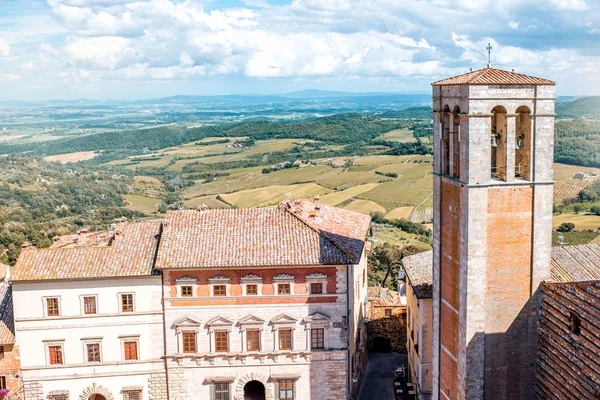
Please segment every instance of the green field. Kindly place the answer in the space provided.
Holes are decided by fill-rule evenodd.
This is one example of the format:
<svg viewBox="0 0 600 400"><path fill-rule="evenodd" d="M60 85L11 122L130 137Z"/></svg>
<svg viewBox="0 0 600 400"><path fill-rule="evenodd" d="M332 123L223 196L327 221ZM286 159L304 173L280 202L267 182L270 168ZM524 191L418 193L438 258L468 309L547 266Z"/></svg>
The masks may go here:
<svg viewBox="0 0 600 400"><path fill-rule="evenodd" d="M148 213L152 213L156 212L158 208L157 206L160 201L159 199L140 195L124 195L125 199L128 204L129 202L128 208L135 211L139 211Z"/></svg>

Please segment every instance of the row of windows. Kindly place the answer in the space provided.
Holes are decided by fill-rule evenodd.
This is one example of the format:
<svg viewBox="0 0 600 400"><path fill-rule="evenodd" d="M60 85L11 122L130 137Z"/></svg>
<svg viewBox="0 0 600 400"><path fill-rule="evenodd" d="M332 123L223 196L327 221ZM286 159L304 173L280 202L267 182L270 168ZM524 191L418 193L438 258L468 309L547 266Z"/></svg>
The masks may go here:
<svg viewBox="0 0 600 400"><path fill-rule="evenodd" d="M96 342L84 343L85 361L88 363L97 363L102 362L101 342ZM61 365L65 364L64 357L64 347L62 343L58 344L47 345L48 359L48 365ZM122 341L122 352L124 361L131 361L139 359L138 348L138 341L136 340Z"/></svg>
<svg viewBox="0 0 600 400"><path fill-rule="evenodd" d="M294 400L295 396L294 381L290 379L282 379L277 381L277 392L279 400ZM230 382L213 382L213 400L230 400L232 399L231 395Z"/></svg>
<svg viewBox="0 0 600 400"><path fill-rule="evenodd" d="M212 285L212 296L227 296L227 285ZM291 295L291 284L287 283L277 284L277 295ZM251 296L258 295L258 284L245 284L245 294ZM323 294L323 283L310 283L310 294ZM193 286L185 285L181 287L180 293L181 297L193 297Z"/></svg>
<svg viewBox="0 0 600 400"><path fill-rule="evenodd" d="M181 336L183 353L190 354L194 354L198 352L197 341L197 331L183 331ZM245 350L249 352L257 352L261 351L261 330L246 330ZM230 331L214 331L214 352L229 352L230 348ZM293 329L280 329L277 331L278 345L278 350L288 351L293 349ZM315 350L324 349L324 342L325 330L322 328L314 328L310 330L310 339L311 349Z"/></svg>
<svg viewBox="0 0 600 400"><path fill-rule="evenodd" d="M82 296L82 310L84 315L92 315L97 314L97 295ZM46 303L46 316L51 317L57 317L61 315L60 301L60 297L48 297L45 299ZM134 312L134 295L130 292L125 294L120 294L120 312L126 313L130 312Z"/></svg>

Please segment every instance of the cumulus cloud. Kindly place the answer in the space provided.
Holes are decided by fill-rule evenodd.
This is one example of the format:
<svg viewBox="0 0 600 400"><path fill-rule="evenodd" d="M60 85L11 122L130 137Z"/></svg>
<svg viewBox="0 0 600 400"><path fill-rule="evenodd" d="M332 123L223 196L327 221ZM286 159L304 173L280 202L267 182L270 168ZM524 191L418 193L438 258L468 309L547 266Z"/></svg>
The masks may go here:
<svg viewBox="0 0 600 400"><path fill-rule="evenodd" d="M9 43L5 40L1 38L0 39L0 56L7 57L11 55L11 47Z"/></svg>
<svg viewBox="0 0 600 400"><path fill-rule="evenodd" d="M559 80L561 71L598 72L597 30L600 7L584 0L550 0L551 7L544 7L544 0L509 0L502 2L487 0L425 0L417 2L399 2L395 0L294 0L288 5L270 5L267 0L243 0L235 7L214 9L218 3L208 0L47 0L51 14L37 17L53 21L45 31L25 30L24 37L10 36L10 30L1 28L7 21L0 16L0 37L9 38L11 44L0 38L0 56L11 56L19 50L23 58L8 65L5 74L28 73L53 82L53 77L79 88L105 81L155 81L242 78L258 82L268 80L302 80L310 83L329 79L344 83L360 79L375 82L383 88L388 84L427 88L426 83L441 77L484 66L487 62L486 46L489 41L494 48L492 63L498 67L514 68ZM564 40L552 41L559 29Z"/></svg>

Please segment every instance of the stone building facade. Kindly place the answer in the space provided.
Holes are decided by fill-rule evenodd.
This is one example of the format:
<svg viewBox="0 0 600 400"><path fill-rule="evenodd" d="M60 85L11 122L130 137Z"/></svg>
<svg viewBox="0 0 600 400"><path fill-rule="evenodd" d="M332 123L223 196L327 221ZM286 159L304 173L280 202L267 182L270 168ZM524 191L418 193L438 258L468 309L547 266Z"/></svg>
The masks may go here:
<svg viewBox="0 0 600 400"><path fill-rule="evenodd" d="M406 296L394 291L389 290L381 287L368 287L368 302L366 316L366 320L368 347L369 351L381 352L392 351L406 354Z"/></svg>
<svg viewBox="0 0 600 400"><path fill-rule="evenodd" d="M366 295L366 261L364 244L370 217L308 202L282 203L277 209L185 211L169 212L164 222L156 264L163 274L166 345L169 396L171 400L224 398L233 399L348 399L357 389L353 381L360 382L359 355L363 347L360 342L365 309L362 300Z"/></svg>
<svg viewBox="0 0 600 400"><path fill-rule="evenodd" d="M304 201L293 201L272 209L232 210L185 210L169 212L163 221L118 224L105 234L84 232L56 239L51 249L24 249L15 265L12 279L17 343L22 343L22 371L27 400L162 400L207 399L222 400L303 399L334 400L351 398L358 390L364 370L366 330L364 326L366 287L366 236L370 223L369 216Z"/></svg>
<svg viewBox="0 0 600 400"><path fill-rule="evenodd" d="M539 283L550 278L554 124L554 82L493 68L485 68L433 83L434 134L433 349L433 398L445 400L464 399L529 399L535 396L535 365L539 295Z"/></svg>
<svg viewBox="0 0 600 400"><path fill-rule="evenodd" d="M23 388L21 378L20 356L19 347L16 343L15 337L13 311L12 288L9 282L10 267L0 264L0 298L0 393L6 393L4 398L10 400L23 398Z"/></svg>
<svg viewBox="0 0 600 400"><path fill-rule="evenodd" d="M26 400L87 400L91 398L99 400L161 400L166 398L156 389L165 386L165 374L162 345L163 338L161 277L154 272L153 263L160 226L158 222L123 224L96 246L89 247L85 245L88 232L80 232L69 245L65 243L70 238L62 238L54 243L60 246L47 249L24 249L13 269L12 280L16 336L21 350L22 374Z"/></svg>
<svg viewBox="0 0 600 400"><path fill-rule="evenodd" d="M407 339L406 343L409 366L409 372L418 400L431 400L432 392L432 316L432 285L433 281L431 260L433 254L431 250L421 253L406 257L401 261L405 275L403 282L406 292L407 314Z"/></svg>

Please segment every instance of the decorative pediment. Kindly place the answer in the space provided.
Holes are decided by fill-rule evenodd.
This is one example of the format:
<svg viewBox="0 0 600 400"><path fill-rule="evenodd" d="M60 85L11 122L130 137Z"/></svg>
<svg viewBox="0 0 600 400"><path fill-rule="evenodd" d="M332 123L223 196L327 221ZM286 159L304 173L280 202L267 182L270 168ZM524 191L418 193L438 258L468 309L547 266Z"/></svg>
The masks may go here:
<svg viewBox="0 0 600 400"><path fill-rule="evenodd" d="M309 280L312 279L328 279L328 276L325 274L317 272L315 272L305 276L305 279Z"/></svg>
<svg viewBox="0 0 600 400"><path fill-rule="evenodd" d="M284 273L282 273L277 275L272 278L274 280L294 280L295 278L293 275Z"/></svg>
<svg viewBox="0 0 600 400"><path fill-rule="evenodd" d="M222 282L231 281L231 278L223 275L216 275L214 276L209 278L208 281L211 282L217 281L218 282Z"/></svg>
<svg viewBox="0 0 600 400"><path fill-rule="evenodd" d="M207 327L208 326L229 326L233 325L233 321L227 318L220 316L218 316L213 318L206 322Z"/></svg>
<svg viewBox="0 0 600 400"><path fill-rule="evenodd" d="M240 278L240 280L245 281L250 281L261 280L262 282L263 278L260 276L255 274L248 274Z"/></svg>
<svg viewBox="0 0 600 400"><path fill-rule="evenodd" d="M327 323L330 321L330 317L324 314L317 312L315 312L304 318L303 319L304 322L309 323Z"/></svg>
<svg viewBox="0 0 600 400"><path fill-rule="evenodd" d="M254 315L249 315L239 320L238 323L241 325L260 325L264 324L264 320Z"/></svg>
<svg viewBox="0 0 600 400"><path fill-rule="evenodd" d="M175 282L197 282L197 279L188 275L185 275L175 279Z"/></svg>
<svg viewBox="0 0 600 400"><path fill-rule="evenodd" d="M176 320L172 325L178 328L191 327L199 327L201 323L202 322L198 319L190 316L186 316Z"/></svg>
<svg viewBox="0 0 600 400"><path fill-rule="evenodd" d="M272 324L279 324L292 323L292 324L297 322L297 319L287 314L283 313L282 313L273 318L271 321Z"/></svg>

